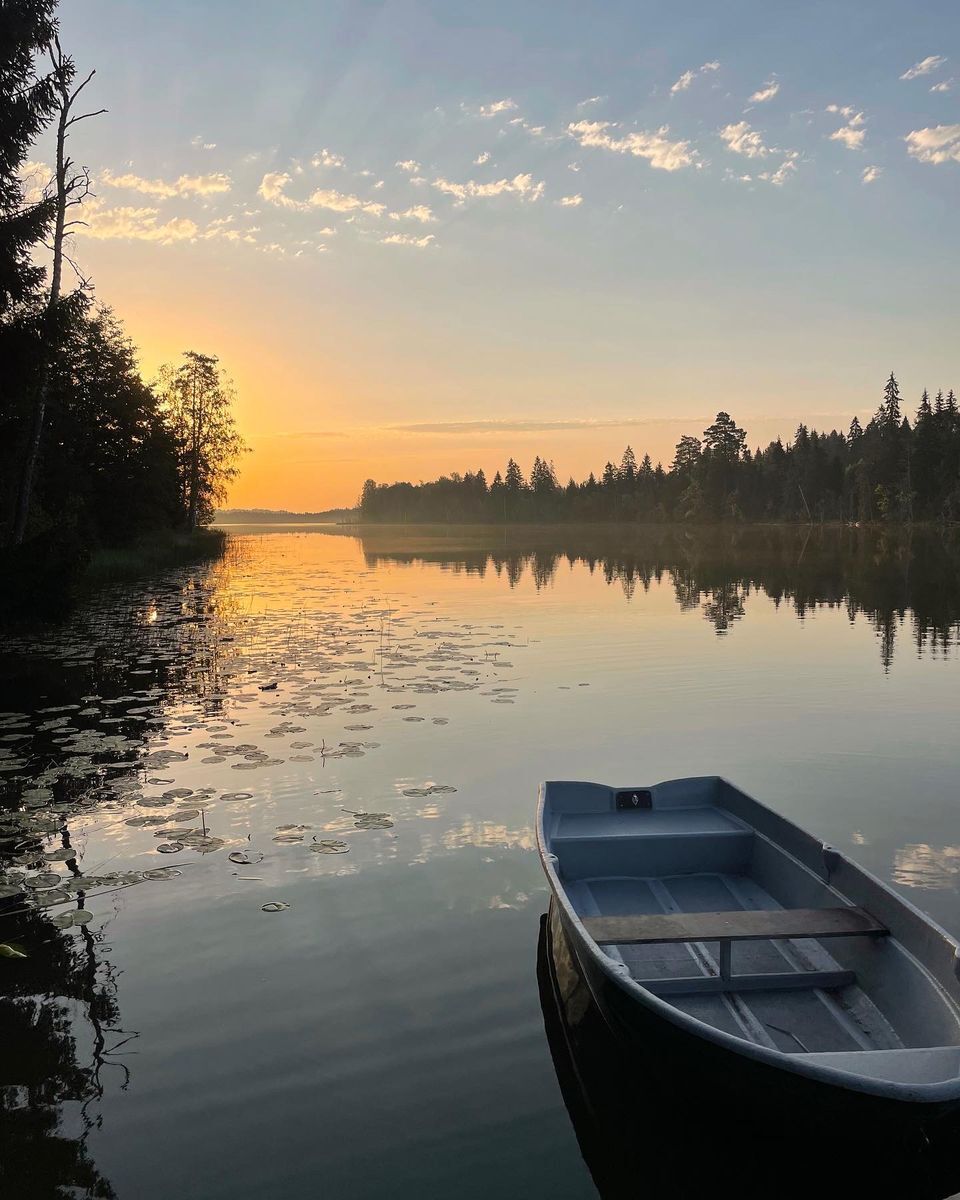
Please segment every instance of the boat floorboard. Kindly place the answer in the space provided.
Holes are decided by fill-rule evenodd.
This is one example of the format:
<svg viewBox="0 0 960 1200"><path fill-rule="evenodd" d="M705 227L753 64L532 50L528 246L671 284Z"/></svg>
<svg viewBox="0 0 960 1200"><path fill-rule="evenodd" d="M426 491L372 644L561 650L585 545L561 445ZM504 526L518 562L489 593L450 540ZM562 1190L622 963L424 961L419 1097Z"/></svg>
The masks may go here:
<svg viewBox="0 0 960 1200"><path fill-rule="evenodd" d="M758 991L704 995L670 995L669 1002L682 1011L725 1032L788 1053L818 1052L822 1053L901 1048L903 1044L889 1023L855 984L835 993L813 988L784 991ZM776 909L781 906L750 877L742 875L702 874L654 878L626 877L582 879L567 884L570 899L581 916L619 916L680 912L731 911L737 909ZM636 980L716 975L719 970L719 943L709 942L612 945L603 949L624 963ZM749 974L798 970L832 971L841 969L824 944L810 938L798 942L755 940L733 944L733 974ZM843 993L857 992L856 1019Z"/></svg>

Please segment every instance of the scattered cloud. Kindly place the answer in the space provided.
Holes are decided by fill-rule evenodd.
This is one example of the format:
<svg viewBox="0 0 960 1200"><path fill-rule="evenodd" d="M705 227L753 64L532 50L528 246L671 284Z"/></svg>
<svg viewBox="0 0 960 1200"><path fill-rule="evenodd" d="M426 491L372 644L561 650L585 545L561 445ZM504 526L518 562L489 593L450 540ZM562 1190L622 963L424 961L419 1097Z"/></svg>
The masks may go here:
<svg viewBox="0 0 960 1200"><path fill-rule="evenodd" d="M518 106L514 100L510 98L505 98L480 107L479 110L479 115L484 118L489 118L507 112L511 112L516 110Z"/></svg>
<svg viewBox="0 0 960 1200"><path fill-rule="evenodd" d="M413 175L417 174L421 169L421 165L417 160L410 159L406 160L400 160L395 163L395 166L406 173Z"/></svg>
<svg viewBox="0 0 960 1200"><path fill-rule="evenodd" d="M905 139L909 154L923 163L940 164L951 161L960 163L960 123L926 128L910 132Z"/></svg>
<svg viewBox="0 0 960 1200"><path fill-rule="evenodd" d="M432 186L443 193L453 196L460 205L470 198L489 198L507 194L517 195L523 201L536 201L543 195L545 184L541 181L535 182L531 174L517 174L513 179L503 179L489 183L480 183L470 180L465 183L458 183L439 177L433 180Z"/></svg>
<svg viewBox="0 0 960 1200"><path fill-rule="evenodd" d="M22 186L24 203L29 206L36 204L45 197L47 187L53 176L53 170L48 164L38 161L29 160L21 164L18 173Z"/></svg>
<svg viewBox="0 0 960 1200"><path fill-rule="evenodd" d="M667 136L669 130L667 125L654 132L635 131L617 135L610 131L619 127L609 122L580 121L568 125L567 131L581 146L601 148L646 159L653 168L673 171L697 163L697 154L686 140L671 141Z"/></svg>
<svg viewBox="0 0 960 1200"><path fill-rule="evenodd" d="M210 151L216 148L216 142L205 142L200 134L198 134L191 139L191 145L196 148L206 151Z"/></svg>
<svg viewBox="0 0 960 1200"><path fill-rule="evenodd" d="M863 184L869 184L876 181L880 176L882 172L882 168L873 165L864 168L861 177Z"/></svg>
<svg viewBox="0 0 960 1200"><path fill-rule="evenodd" d="M578 110L582 111L591 106L601 103L607 99L607 97L603 95L596 95L580 101L576 106Z"/></svg>
<svg viewBox="0 0 960 1200"><path fill-rule="evenodd" d="M829 139L840 142L850 149L857 149L861 148L865 138L865 118L863 112L859 112L850 106L839 106L835 104L829 104L825 111L846 118L847 124L829 135Z"/></svg>
<svg viewBox="0 0 960 1200"><path fill-rule="evenodd" d="M473 165L483 165L490 160L491 156L490 152L484 151L479 154L473 161Z"/></svg>
<svg viewBox="0 0 960 1200"><path fill-rule="evenodd" d="M194 176L182 175L175 181L169 182L159 179L148 179L129 173L117 176L107 169L99 177L99 183L109 187L136 191L162 199L187 196L204 196L228 192L232 187L230 177L221 173Z"/></svg>
<svg viewBox="0 0 960 1200"><path fill-rule="evenodd" d="M340 168L344 167L345 163L344 157L325 148L314 155L310 163L315 167L329 167Z"/></svg>
<svg viewBox="0 0 960 1200"><path fill-rule="evenodd" d="M389 216L391 220L400 220L407 219L414 220L424 223L429 223L437 220L431 209L425 205L415 205L401 212L391 212Z"/></svg>
<svg viewBox="0 0 960 1200"><path fill-rule="evenodd" d="M829 140L833 140L841 142L849 149L857 149L861 148L864 140L866 131L862 128L857 128L852 125L848 125L840 128L829 135Z"/></svg>
<svg viewBox="0 0 960 1200"><path fill-rule="evenodd" d="M315 208L321 208L344 213L362 212L375 216L381 215L387 207L382 203L368 201L354 195L346 194L334 189L318 189L311 194L307 200L299 200L287 195L285 189L292 179L288 173L268 173L263 176L258 192L261 198L277 206L291 210L305 212Z"/></svg>
<svg viewBox="0 0 960 1200"><path fill-rule="evenodd" d="M334 189L318 189L309 196L308 204L312 207L318 207L337 212L361 212L375 216L381 215L386 207L383 203L367 201L354 195L342 193Z"/></svg>
<svg viewBox="0 0 960 1200"><path fill-rule="evenodd" d="M947 62L947 58L944 56L931 55L920 61L903 73L900 77L901 80L909 81L921 76L927 75L937 70Z"/></svg>
<svg viewBox="0 0 960 1200"><path fill-rule="evenodd" d="M757 178L779 188L796 172L796 164L797 152L792 152L775 171L766 171L758 173Z"/></svg>
<svg viewBox="0 0 960 1200"><path fill-rule="evenodd" d="M581 164L578 162L572 162L567 164L567 169L571 171L576 173L580 172L581 168Z"/></svg>
<svg viewBox="0 0 960 1200"><path fill-rule="evenodd" d="M431 246L435 241L434 235L430 234L419 237L413 235L402 233L394 233L380 239L381 244L390 245L402 245L420 248L426 248Z"/></svg>
<svg viewBox="0 0 960 1200"><path fill-rule="evenodd" d="M955 79L951 78L940 82L930 87L929 91L932 93L946 93L951 91L955 83Z"/></svg>
<svg viewBox="0 0 960 1200"><path fill-rule="evenodd" d="M751 95L749 99L753 103L764 103L774 98L778 93L780 89L780 84L773 75L763 86Z"/></svg>
<svg viewBox="0 0 960 1200"><path fill-rule="evenodd" d="M730 151L749 158L764 157L774 149L765 145L759 132L752 128L748 122L742 121L735 124L729 124L720 130L720 135Z"/></svg>
<svg viewBox="0 0 960 1200"><path fill-rule="evenodd" d="M560 206L567 207L579 207L583 202L583 196L580 194L573 194L575 195L562 196L558 202Z"/></svg>
<svg viewBox="0 0 960 1200"><path fill-rule="evenodd" d="M76 231L79 235L101 240L139 240L155 242L165 245L177 242L195 240L200 231L194 221L187 218L174 218L161 223L159 219L160 212L157 208L124 206L115 208L103 207L97 204L90 204L85 207L85 224L77 227Z"/></svg>
<svg viewBox="0 0 960 1200"><path fill-rule="evenodd" d="M712 72L719 69L720 63L716 61L712 61L703 64L700 68L688 70L683 73L670 88L671 94L676 94L689 88L697 77L708 72Z"/></svg>

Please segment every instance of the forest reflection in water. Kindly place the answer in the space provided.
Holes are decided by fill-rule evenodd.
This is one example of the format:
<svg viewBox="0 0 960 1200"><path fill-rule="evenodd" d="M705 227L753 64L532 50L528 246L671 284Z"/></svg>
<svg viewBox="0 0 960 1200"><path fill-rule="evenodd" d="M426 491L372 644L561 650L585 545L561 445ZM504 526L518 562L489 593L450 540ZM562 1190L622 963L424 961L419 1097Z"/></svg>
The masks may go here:
<svg viewBox="0 0 960 1200"><path fill-rule="evenodd" d="M579 564L621 588L627 601L667 579L681 611L699 609L721 636L747 616L750 596L759 590L777 604L788 603L800 619L819 606L846 610L851 620L862 613L877 632L883 665L891 665L898 637L906 633L917 652L941 653L956 645L960 636L960 529L924 530L813 526L680 527L679 526L614 526L466 527L370 526L342 532L360 539L368 563L430 564L483 576L490 571L514 585L528 577L539 590L552 586L562 568Z"/></svg>
<svg viewBox="0 0 960 1200"><path fill-rule="evenodd" d="M232 1196L264 1194L256 1167L210 1160L201 1127L154 1097L196 1095L212 1129L262 1148L295 1127L316 1082L295 1054L284 1068L274 1056L274 1025L295 1028L318 1064L342 1056L341 1079L369 1079L354 1102L372 1105L381 1088L375 1035L404 1048L411 1079L433 1061L459 1061L461 1037L491 1038L491 1048L436 1086L439 1111L451 1122L450 1155L430 1152L436 1176L425 1182L424 1156L394 1161L396 1195L467 1183L454 1148L476 1127L470 1112L488 1067L494 1089L509 1069L518 1105L543 1107L540 1171L552 1194L576 1195L565 1130L545 1089L521 978L531 967L529 929L545 895L530 828L537 780L566 770L603 779L642 769L645 779L702 770L753 772L778 803L902 887L956 932L957 833L949 801L960 780L950 756L919 745L929 793L914 816L876 800L876 771L868 757L833 760L829 733L806 734L808 721L854 720L850 739L869 745L874 717L859 690L835 695L823 680L844 671L858 690L884 682L891 711L909 711L921 684L941 699L926 727L940 748L960 626L960 546L954 533L816 528L316 528L235 530L224 561L106 590L60 625L9 630L0 649L0 942L27 957L0 958L0 1036L11 1049L0 1063L0 1192L99 1197L164 1195L162 1178L146 1181L143 1164L175 1144L178 1170ZM463 960L471 1001L465 1010L453 978L431 981L441 1013L492 1013L510 995L518 1042L503 1041L503 1016L458 1031L435 1018L413 1034L397 1018L423 1004L409 965L428 927L444 959L482 936L484 961ZM378 1195L374 1166L363 1178L364 1138L336 1125L347 1113L333 1091L323 1114L344 1152L324 1151L322 1168L345 1194ZM268 1083L281 1100L250 1127L231 1097L253 1102L232 1055L207 1072L227 1037L275 1061ZM284 1158L284 1187L304 1188L322 1164L301 1136ZM177 1015L188 993L205 1006L188 1038L193 1054L170 1055L181 1038L157 1013ZM256 943L270 965L250 971L250 925L258 919L302 938ZM822 806L809 780L793 784L780 766L800 742L805 777L828 765ZM505 1107L497 1163L530 1154L510 1132L509 1102ZM266 972L276 981L282 1014L259 1008L256 980ZM377 988L372 988L354 941L381 947ZM821 608L832 612L799 648L792 634ZM804 654L810 679L772 680ZM225 971L236 1007L233 1017L217 1009ZM475 1166L477 1195L504 1186ZM293 901L290 911L263 916L262 902ZM220 973L212 975L203 947L216 944ZM772 664L770 648L789 643L791 656ZM639 759L636 728L649 726ZM378 1009L380 991L400 1007Z"/></svg>

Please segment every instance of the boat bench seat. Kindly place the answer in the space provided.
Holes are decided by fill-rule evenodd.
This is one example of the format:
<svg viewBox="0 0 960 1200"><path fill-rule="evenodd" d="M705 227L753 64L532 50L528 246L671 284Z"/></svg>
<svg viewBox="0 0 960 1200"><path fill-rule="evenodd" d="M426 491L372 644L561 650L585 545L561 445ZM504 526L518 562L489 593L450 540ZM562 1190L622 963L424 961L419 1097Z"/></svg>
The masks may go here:
<svg viewBox="0 0 960 1200"><path fill-rule="evenodd" d="M887 934L887 929L862 908L847 906L831 908L715 911L696 913L676 913L589 917L581 918L586 930L598 944L641 944L725 940L763 940L793 938L815 938Z"/></svg>
<svg viewBox="0 0 960 1200"><path fill-rule="evenodd" d="M844 987L855 982L855 973L848 970L796 970L742 974L733 974L731 943L736 940L765 940L885 935L889 931L865 910L851 906L834 908L717 911L696 913L671 913L618 916L581 917L585 930L600 945L632 945L719 941L719 974L635 980L642 986L659 995Z"/></svg>

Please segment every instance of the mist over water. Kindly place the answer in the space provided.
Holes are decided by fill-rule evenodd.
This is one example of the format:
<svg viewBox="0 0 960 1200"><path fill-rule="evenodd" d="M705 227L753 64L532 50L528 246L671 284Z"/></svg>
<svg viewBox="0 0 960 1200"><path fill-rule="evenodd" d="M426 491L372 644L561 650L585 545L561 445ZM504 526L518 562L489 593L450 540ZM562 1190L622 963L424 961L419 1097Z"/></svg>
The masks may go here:
<svg viewBox="0 0 960 1200"><path fill-rule="evenodd" d="M95 1196L402 1196L593 1195L546 1045L536 974L537 940L547 897L532 830L537 783L544 778L580 778L633 786L684 775L722 774L889 881L954 934L960 933L960 761L956 752L960 554L956 538L825 529L458 529L236 527L224 561L102 592L61 626L25 628L5 637L0 662L0 940L28 957L0 958L0 1030L13 1051L0 1068L0 1118L10 1146L0 1177Z"/></svg>

